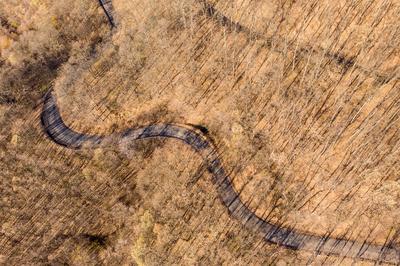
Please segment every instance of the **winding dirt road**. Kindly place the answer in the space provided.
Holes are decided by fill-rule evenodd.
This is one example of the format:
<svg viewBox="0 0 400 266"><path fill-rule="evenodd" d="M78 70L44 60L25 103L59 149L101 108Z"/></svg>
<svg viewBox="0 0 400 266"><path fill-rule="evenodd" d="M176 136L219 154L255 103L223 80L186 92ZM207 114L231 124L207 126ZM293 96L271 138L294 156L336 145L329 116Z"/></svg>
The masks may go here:
<svg viewBox="0 0 400 266"><path fill-rule="evenodd" d="M383 262L396 264L400 262L400 256L397 250L393 247L372 244L365 242L359 242L327 236L319 236L300 232L294 229L283 228L259 217L242 202L239 194L232 185L230 176L225 171L217 149L205 133L190 125L166 124L154 124L138 128L130 128L123 132L111 134L107 136L91 135L76 132L63 123L54 93L50 90L45 96L41 119L42 125L47 135L55 142L67 148L75 149L103 147L114 145L119 145L147 138L172 138L177 139L191 146L195 151L201 155L208 170L212 174L212 178L222 202L226 207L232 217L240 221L246 228L255 232L266 241L295 250L303 250L330 255ZM102 4L110 23L114 27L114 19L109 11L110 7ZM213 6L205 6L207 11Z"/></svg>

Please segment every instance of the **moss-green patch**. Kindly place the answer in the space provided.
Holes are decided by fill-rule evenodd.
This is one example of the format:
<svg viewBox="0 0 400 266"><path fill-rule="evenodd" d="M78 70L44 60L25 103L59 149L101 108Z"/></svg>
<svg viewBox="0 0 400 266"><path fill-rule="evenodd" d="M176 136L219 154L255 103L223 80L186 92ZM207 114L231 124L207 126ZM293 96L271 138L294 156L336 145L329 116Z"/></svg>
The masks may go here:
<svg viewBox="0 0 400 266"><path fill-rule="evenodd" d="M226 245L230 253L235 254L237 254L242 247L241 245L241 241L239 237L235 235L231 235L228 239Z"/></svg>
<svg viewBox="0 0 400 266"><path fill-rule="evenodd" d="M145 262L145 251L149 246L149 245L154 237L154 231L153 233L154 225L154 218L150 211L146 210L140 219L140 234L136 241L135 242L132 249L132 256L135 260L136 262L139 266L146 265Z"/></svg>

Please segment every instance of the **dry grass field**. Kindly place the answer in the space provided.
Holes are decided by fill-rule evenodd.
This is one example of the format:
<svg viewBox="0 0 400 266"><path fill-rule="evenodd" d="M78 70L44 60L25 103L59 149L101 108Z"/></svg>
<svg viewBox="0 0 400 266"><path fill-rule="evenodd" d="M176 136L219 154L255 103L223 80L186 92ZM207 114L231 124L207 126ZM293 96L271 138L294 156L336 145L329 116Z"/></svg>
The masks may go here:
<svg viewBox="0 0 400 266"><path fill-rule="evenodd" d="M216 9L205 9L201 0L112 0L116 27L111 30L103 11L96 0L51 1L47 0L18 1L10 0L0 4L0 265L323 265L372 265L379 262L288 249L266 242L231 217L220 200L202 159L188 146L175 140L153 139L92 150L73 150L57 145L46 136L40 124L41 99L49 88L53 88L65 123L77 131L94 134L107 134L161 121L204 126L218 148L225 168L241 198L257 215L278 225L321 236L329 236L400 248L400 85L400 2L395 0L330 1L326 0L292 0L280 1L222 0L210 2Z"/></svg>

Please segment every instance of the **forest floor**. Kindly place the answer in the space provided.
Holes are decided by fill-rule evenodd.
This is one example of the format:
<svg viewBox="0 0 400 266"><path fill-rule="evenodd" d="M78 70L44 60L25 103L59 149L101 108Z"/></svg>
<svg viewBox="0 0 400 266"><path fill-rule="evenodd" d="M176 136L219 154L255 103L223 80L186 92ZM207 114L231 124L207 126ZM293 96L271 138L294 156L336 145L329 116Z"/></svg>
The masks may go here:
<svg viewBox="0 0 400 266"><path fill-rule="evenodd" d="M400 159L399 15L400 3L395 1L278 1L222 0L213 2L220 12L244 26L240 28L211 18L197 0L113 1L115 18L118 26L111 31L103 12L94 0L60 2L38 0L29 2L11 1L0 5L0 264L145 265L180 264L223 265L298 264L375 264L371 262L287 249L266 243L230 216L222 204L200 157L190 148L175 140L146 140L104 149L74 151L59 146L47 138L40 124L41 98L49 88L53 87L65 123L81 133L106 134L156 122L170 122L204 126L218 148L225 167L242 199L258 215L278 224L316 235L326 235L395 246L399 244Z"/></svg>

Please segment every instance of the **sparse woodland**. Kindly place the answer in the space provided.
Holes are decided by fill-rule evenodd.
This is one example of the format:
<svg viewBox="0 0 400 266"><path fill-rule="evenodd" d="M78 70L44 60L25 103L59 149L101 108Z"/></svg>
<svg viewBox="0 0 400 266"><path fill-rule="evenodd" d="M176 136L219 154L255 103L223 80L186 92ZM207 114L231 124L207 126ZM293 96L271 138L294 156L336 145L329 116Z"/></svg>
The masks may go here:
<svg viewBox="0 0 400 266"><path fill-rule="evenodd" d="M332 1L324 0L277 1L221 0L212 2L219 13L205 10L200 0L181 0L113 0L114 14L118 26L111 31L103 12L95 0L50 1L46 0L24 1L8 0L0 4L0 264L15 265L69 264L74 265L267 265L344 264L371 265L375 262L290 250L266 243L231 218L222 204L200 157L193 150L174 140L147 140L105 149L73 151L59 146L47 138L40 125L41 97L53 86L65 123L78 131L95 134L105 134L156 122L171 122L204 126L219 149L224 165L243 201L260 216L283 226L318 235L331 236L395 247L399 246L400 214L400 88L399 84L400 28L400 2L393 0Z"/></svg>

